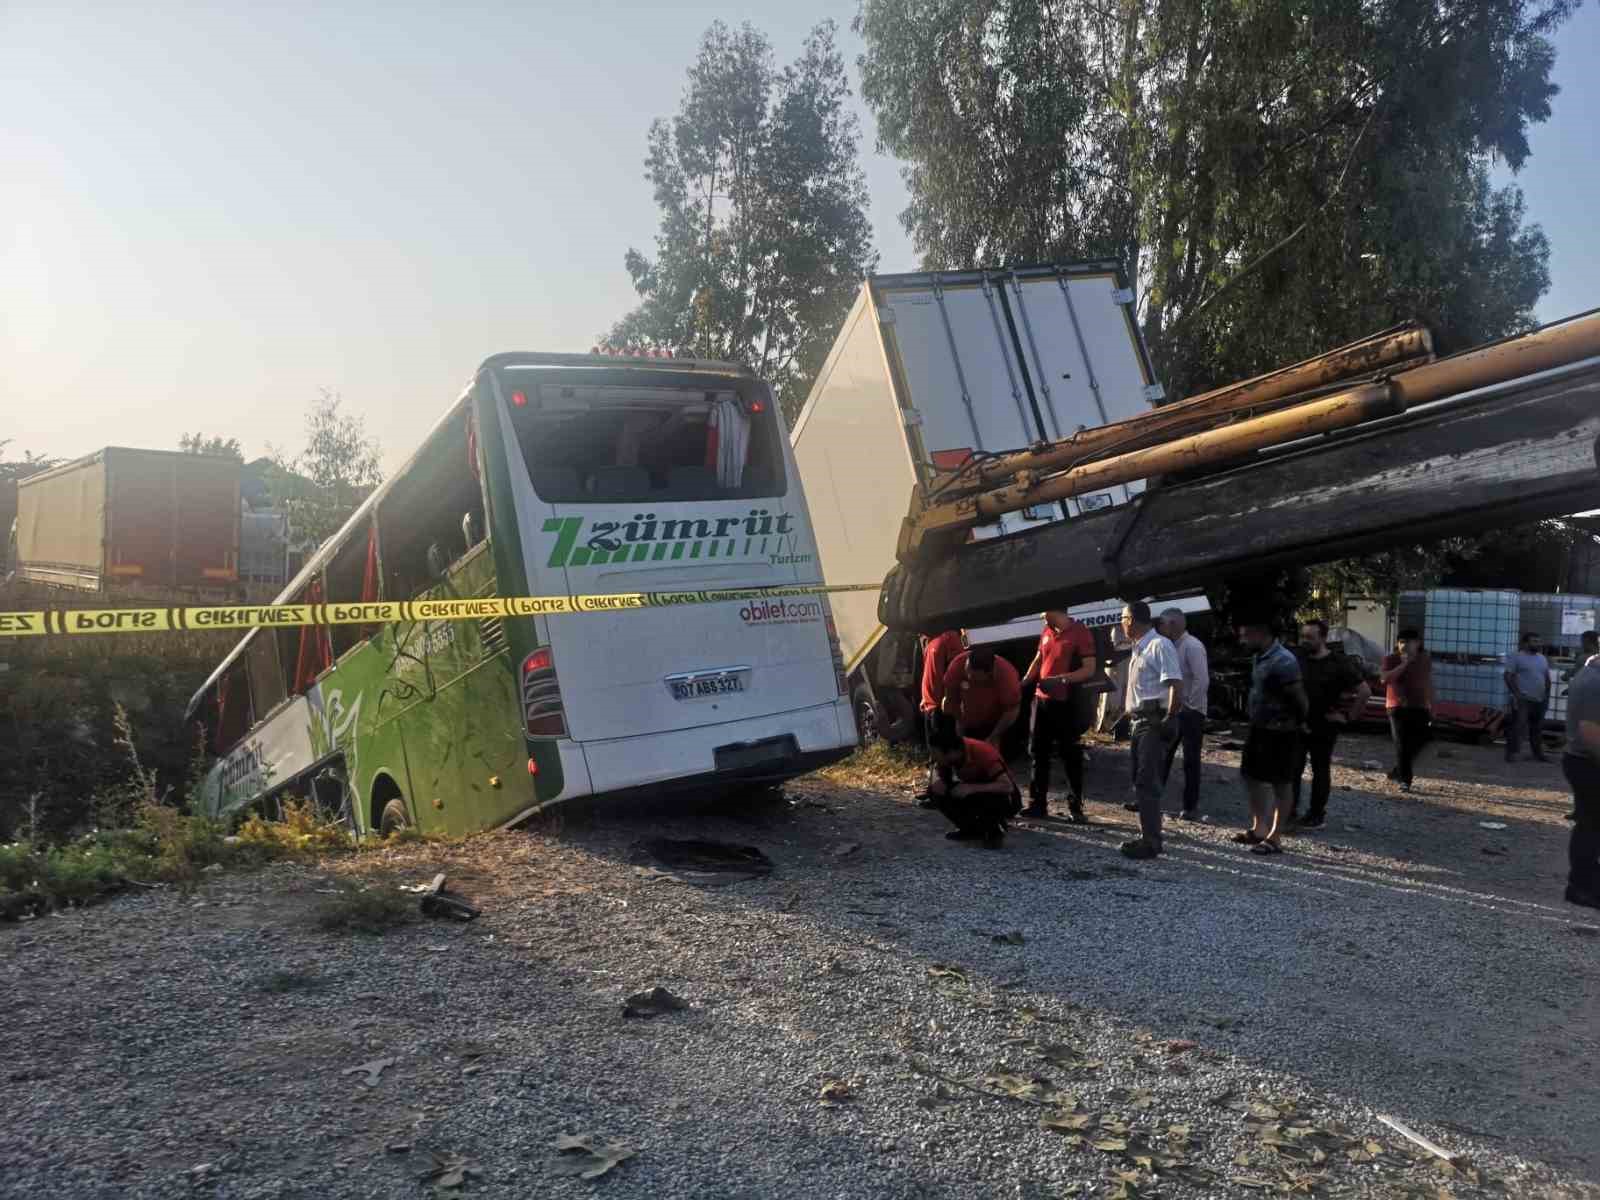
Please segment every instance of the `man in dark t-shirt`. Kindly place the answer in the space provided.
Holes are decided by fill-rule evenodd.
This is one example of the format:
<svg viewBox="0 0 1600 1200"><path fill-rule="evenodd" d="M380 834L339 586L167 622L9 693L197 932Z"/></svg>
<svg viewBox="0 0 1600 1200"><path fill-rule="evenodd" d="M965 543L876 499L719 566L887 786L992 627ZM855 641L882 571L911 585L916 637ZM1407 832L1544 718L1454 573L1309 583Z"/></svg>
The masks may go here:
<svg viewBox="0 0 1600 1200"><path fill-rule="evenodd" d="M1563 758L1563 770L1575 796L1574 826L1569 843L1569 878L1565 895L1569 903L1600 910L1600 662L1591 659L1572 681L1568 694L1566 714L1567 743Z"/></svg>
<svg viewBox="0 0 1600 1200"><path fill-rule="evenodd" d="M1295 773L1292 818L1302 830L1323 827L1331 787L1331 757L1340 730L1348 721L1350 715L1364 705L1370 693L1361 664L1328 646L1328 625L1319 618L1302 624L1300 644L1296 650L1309 703L1309 711L1300 769ZM1299 812L1305 762L1310 761L1312 780L1309 809L1302 817Z"/></svg>

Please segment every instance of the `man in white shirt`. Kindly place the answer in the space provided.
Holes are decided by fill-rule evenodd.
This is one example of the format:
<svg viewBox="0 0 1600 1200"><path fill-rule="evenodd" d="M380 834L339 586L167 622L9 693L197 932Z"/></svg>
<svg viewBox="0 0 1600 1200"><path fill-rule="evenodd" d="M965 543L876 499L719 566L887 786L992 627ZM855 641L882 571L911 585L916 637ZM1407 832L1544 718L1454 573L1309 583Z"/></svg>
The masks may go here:
<svg viewBox="0 0 1600 1200"><path fill-rule="evenodd" d="M1165 781L1163 769L1168 744L1177 736L1183 674L1175 647L1153 627L1149 604L1137 600L1123 607L1121 624L1133 647L1128 664L1128 680L1125 704L1131 717L1141 837L1122 844L1121 853L1133 859L1151 859L1162 853L1161 802Z"/></svg>
<svg viewBox="0 0 1600 1200"><path fill-rule="evenodd" d="M1511 721L1507 733L1506 762L1514 762L1518 755L1523 734L1527 737L1531 754L1536 761L1545 762L1542 743L1542 731L1548 695L1549 664L1545 656L1539 652L1535 633L1523 633L1519 650L1506 655L1504 677L1511 695Z"/></svg>
<svg viewBox="0 0 1600 1200"><path fill-rule="evenodd" d="M1180 609L1170 608L1161 613L1161 631L1175 648L1183 675L1180 697L1182 707L1178 717L1178 736L1169 743L1163 774L1164 783L1170 771L1180 743L1184 760L1184 791L1181 811L1176 815L1183 820L1198 820L1204 726L1208 710L1209 672L1207 652L1202 642L1186 632L1186 616Z"/></svg>

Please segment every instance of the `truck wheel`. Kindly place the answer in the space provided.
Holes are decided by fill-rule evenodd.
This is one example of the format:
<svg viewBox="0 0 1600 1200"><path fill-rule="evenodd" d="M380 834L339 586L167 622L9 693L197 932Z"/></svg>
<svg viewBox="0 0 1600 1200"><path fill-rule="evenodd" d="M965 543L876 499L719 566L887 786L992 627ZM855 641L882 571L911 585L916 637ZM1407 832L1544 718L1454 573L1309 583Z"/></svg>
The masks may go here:
<svg viewBox="0 0 1600 1200"><path fill-rule="evenodd" d="M380 832L385 838L410 826L409 815L402 799L396 798L388 801L382 811L380 823Z"/></svg>
<svg viewBox="0 0 1600 1200"><path fill-rule="evenodd" d="M857 723L859 737L864 746L880 739L880 733L878 713L869 691L865 684L860 684L852 691L852 703Z"/></svg>

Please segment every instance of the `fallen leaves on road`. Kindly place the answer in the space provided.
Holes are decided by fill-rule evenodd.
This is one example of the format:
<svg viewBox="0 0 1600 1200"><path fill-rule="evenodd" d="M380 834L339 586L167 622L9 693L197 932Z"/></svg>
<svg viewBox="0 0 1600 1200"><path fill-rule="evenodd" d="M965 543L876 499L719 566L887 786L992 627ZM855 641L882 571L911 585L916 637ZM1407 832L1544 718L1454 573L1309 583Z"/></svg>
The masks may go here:
<svg viewBox="0 0 1600 1200"><path fill-rule="evenodd" d="M1090 1071L1097 1070L1104 1064L1099 1060L1090 1059L1069 1043L1056 1042L1054 1043L1037 1043L1035 1047L1036 1051L1044 1061L1053 1065L1075 1070Z"/></svg>
<svg viewBox="0 0 1600 1200"><path fill-rule="evenodd" d="M594 1180L603 1176L622 1163L635 1156L637 1152L621 1143L609 1140L601 1141L595 1133L559 1136L553 1146L563 1158L558 1161L557 1168L561 1173L577 1176L586 1180Z"/></svg>
<svg viewBox="0 0 1600 1200"><path fill-rule="evenodd" d="M452 1195L464 1188L468 1179L481 1177L482 1172L477 1163L461 1155L433 1153L434 1166L418 1175L419 1180L431 1183L435 1195Z"/></svg>
<svg viewBox="0 0 1600 1200"><path fill-rule="evenodd" d="M363 1083L368 1087L375 1087L379 1082L382 1071L400 1061L397 1057L388 1057L374 1060L346 1069L340 1073L344 1076L349 1076L355 1074L364 1074Z"/></svg>
<svg viewBox="0 0 1600 1200"><path fill-rule="evenodd" d="M1076 1101L1057 1090L1047 1077L1036 1075L1024 1075L1007 1071L996 1071L981 1076L977 1082L980 1087L1015 1099L1041 1105L1057 1105L1064 1099L1071 1099L1075 1106Z"/></svg>
<svg viewBox="0 0 1600 1200"><path fill-rule="evenodd" d="M854 1100L854 1092L851 1084L847 1081L839 1079L832 1079L825 1082L819 1092L819 1101L822 1107L834 1107Z"/></svg>
<svg viewBox="0 0 1600 1200"><path fill-rule="evenodd" d="M1046 1115L1040 1119L1040 1128L1050 1132L1069 1133L1083 1130L1088 1127L1092 1119L1088 1114L1059 1112Z"/></svg>

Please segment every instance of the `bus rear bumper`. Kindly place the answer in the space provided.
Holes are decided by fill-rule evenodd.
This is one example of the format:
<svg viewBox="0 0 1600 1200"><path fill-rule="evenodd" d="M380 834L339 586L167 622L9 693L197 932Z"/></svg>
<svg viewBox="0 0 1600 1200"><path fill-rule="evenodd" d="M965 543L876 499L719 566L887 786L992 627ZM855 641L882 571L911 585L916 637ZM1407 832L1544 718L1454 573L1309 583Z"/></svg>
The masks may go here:
<svg viewBox="0 0 1600 1200"><path fill-rule="evenodd" d="M856 746L854 719L847 699L833 703L729 723L582 744L593 793L606 794L642 789L661 790L783 781L846 757Z"/></svg>

